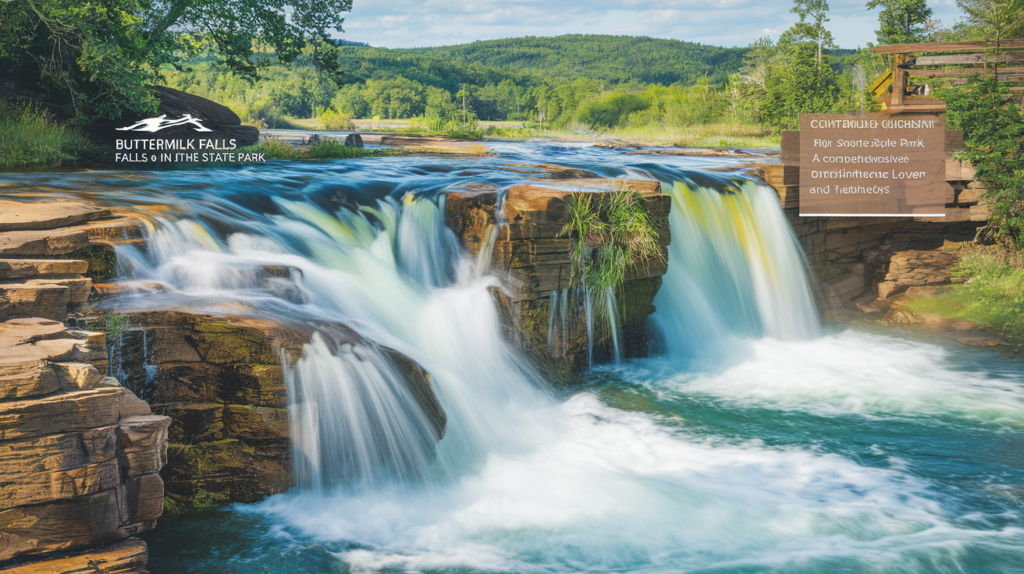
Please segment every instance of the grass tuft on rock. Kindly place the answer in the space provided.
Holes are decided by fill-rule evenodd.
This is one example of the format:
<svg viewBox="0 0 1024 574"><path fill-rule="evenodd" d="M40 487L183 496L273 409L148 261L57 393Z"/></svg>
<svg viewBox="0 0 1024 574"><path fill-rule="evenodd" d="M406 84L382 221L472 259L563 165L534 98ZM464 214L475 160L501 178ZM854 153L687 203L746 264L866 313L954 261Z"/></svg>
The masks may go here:
<svg viewBox="0 0 1024 574"><path fill-rule="evenodd" d="M570 221L561 230L559 235L573 239L571 253L572 263L570 283L573 287L586 286L598 303L602 300L608 288L618 289L624 281L627 271L651 260L664 260L654 219L648 212L645 199L640 193L625 187L606 193L578 192L571 194L566 201ZM605 305L595 305L602 311Z"/></svg>

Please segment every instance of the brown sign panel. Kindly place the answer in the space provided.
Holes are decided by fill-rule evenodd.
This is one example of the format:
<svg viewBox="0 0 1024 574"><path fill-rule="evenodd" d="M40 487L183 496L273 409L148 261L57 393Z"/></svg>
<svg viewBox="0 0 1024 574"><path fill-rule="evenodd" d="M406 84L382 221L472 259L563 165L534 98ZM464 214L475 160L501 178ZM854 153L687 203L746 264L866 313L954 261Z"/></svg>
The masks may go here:
<svg viewBox="0 0 1024 574"><path fill-rule="evenodd" d="M800 216L917 216L940 217L945 215L945 117L938 115L904 114L875 114L853 115L827 114L801 114L799 138L800 154L799 173Z"/></svg>

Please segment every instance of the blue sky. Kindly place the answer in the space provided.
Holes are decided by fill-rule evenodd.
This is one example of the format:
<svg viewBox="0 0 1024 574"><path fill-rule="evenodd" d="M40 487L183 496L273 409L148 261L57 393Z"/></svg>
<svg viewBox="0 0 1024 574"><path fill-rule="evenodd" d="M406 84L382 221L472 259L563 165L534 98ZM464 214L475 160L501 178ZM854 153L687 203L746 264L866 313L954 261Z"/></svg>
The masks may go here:
<svg viewBox="0 0 1024 574"><path fill-rule="evenodd" d="M790 11L792 0L593 0L586 2L575 0L354 0L354 8L347 18L344 38L384 47L414 47L459 44L478 40L526 36L551 36L573 33L636 35L685 40L720 46L745 46L765 34L775 39L796 20ZM841 48L855 48L875 39L874 32L877 28L877 12L865 9L866 0L830 0L831 16L829 27ZM947 26L960 19L954 0L928 0L938 18Z"/></svg>

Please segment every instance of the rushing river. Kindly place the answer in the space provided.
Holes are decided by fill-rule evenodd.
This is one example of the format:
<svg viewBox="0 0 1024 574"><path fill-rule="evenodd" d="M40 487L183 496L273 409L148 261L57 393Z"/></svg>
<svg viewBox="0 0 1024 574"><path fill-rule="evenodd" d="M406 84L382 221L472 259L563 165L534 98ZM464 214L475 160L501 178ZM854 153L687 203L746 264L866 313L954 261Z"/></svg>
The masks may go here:
<svg viewBox="0 0 1024 574"><path fill-rule="evenodd" d="M1011 573L1024 569L1024 364L997 352L861 329L823 328L817 319L801 253L769 189L706 170L735 160L649 155L545 144L494 144L498 157L471 159L388 158L187 171L0 176L4 190L60 192L126 205L170 205L155 218L145 249L121 248L120 261L125 278L163 283L164 293L122 301L124 305L204 311L238 301L273 319L345 322L368 338L402 351L425 367L448 417L448 431L435 450L421 439L429 426L395 384L386 361L329 345L330 332L313 340L288 374L289 384L319 399L291 406L302 487L259 503L164 519L148 534L152 573L379 572ZM655 303L659 356L592 368L585 388L555 392L503 339L489 289L498 280L463 255L440 215L438 192L486 184L500 189L532 176L538 162L583 169L606 175L660 179L674 195L669 273ZM301 270L301 278L268 285L254 281L253 267L278 264Z"/></svg>

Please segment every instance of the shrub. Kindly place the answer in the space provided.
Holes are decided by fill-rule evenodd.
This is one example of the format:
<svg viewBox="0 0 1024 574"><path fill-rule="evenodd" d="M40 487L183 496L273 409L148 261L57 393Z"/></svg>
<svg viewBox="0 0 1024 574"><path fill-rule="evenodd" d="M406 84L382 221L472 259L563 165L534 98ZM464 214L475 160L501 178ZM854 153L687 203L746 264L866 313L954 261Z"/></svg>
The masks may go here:
<svg viewBox="0 0 1024 574"><path fill-rule="evenodd" d="M326 108L321 110L318 116L324 126L324 129L330 131L353 131L357 128L350 118L343 113L330 108Z"/></svg>
<svg viewBox="0 0 1024 574"><path fill-rule="evenodd" d="M579 122L595 127L608 128L623 124L630 114L647 109L650 105L650 101L641 94L612 92L601 96L581 105L577 114Z"/></svg>
<svg viewBox="0 0 1024 574"><path fill-rule="evenodd" d="M947 104L946 114L950 129L963 130L965 150L960 156L970 161L976 170L976 177L986 188L986 199L992 214L991 224L997 228L1000 235L1011 239L1018 247L1024 245L1024 112L1005 85L998 83L994 77L974 77L962 88L950 88L939 90L939 95Z"/></svg>
<svg viewBox="0 0 1024 574"><path fill-rule="evenodd" d="M15 169L52 167L77 160L94 148L89 141L73 128L55 121L49 113L32 104L23 105L7 104L0 101L0 169Z"/></svg>
<svg viewBox="0 0 1024 574"><path fill-rule="evenodd" d="M1016 344L1024 344L1024 256L1018 253L1004 251L1001 247L992 246L985 248L976 248L967 252L955 269L957 278L965 282L951 286L949 290L932 298L922 298L910 302L909 309L917 313L932 314L969 321L983 328L997 330L1014 339Z"/></svg>

